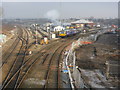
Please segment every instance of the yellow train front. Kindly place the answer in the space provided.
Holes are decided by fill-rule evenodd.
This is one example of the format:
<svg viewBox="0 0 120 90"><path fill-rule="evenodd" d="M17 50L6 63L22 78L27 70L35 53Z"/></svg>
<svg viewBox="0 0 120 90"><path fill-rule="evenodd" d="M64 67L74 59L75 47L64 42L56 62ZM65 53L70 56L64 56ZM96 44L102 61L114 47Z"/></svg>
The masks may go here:
<svg viewBox="0 0 120 90"><path fill-rule="evenodd" d="M66 37L67 36L66 31L60 31L58 36L61 37Z"/></svg>

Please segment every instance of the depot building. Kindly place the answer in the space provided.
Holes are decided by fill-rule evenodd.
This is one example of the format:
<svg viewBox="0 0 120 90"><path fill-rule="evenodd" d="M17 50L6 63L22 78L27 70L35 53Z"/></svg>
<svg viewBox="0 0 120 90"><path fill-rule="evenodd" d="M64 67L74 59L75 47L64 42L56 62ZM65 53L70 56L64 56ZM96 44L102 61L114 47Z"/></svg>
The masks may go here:
<svg viewBox="0 0 120 90"><path fill-rule="evenodd" d="M75 26L77 28L86 27L87 26L92 27L96 24L92 21L86 20L84 19L80 19L82 20L76 20L78 21L71 22L71 25Z"/></svg>

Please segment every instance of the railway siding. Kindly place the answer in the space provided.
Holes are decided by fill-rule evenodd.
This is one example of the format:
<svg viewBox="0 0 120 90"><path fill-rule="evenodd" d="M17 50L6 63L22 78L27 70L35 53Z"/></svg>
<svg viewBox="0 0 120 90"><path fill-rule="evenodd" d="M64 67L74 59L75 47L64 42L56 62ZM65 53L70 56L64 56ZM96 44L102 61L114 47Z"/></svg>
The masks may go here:
<svg viewBox="0 0 120 90"><path fill-rule="evenodd" d="M18 37L19 37L19 38L22 42L19 52L19 53L14 60L13 64L11 65L10 69L3 82L3 87L1 88L11 88L15 86L18 76L19 78L19 72L16 76L16 78L13 78L14 75L17 71L22 65L25 57L25 55L27 48L26 49L28 42L29 38L28 40L28 33L27 31L25 35L25 32L23 35L22 30L24 29L19 28L20 30L19 31L20 33ZM12 82L11 80L12 78Z"/></svg>
<svg viewBox="0 0 120 90"><path fill-rule="evenodd" d="M56 79L58 80L58 77L56 77L56 79L52 77L51 77L52 76L52 72L51 69L53 70L54 75L58 73L59 70L58 70L59 68L58 68L59 67L59 60L58 60L58 57L61 57L59 55L60 54L60 51L62 53L62 50L64 50L64 48L62 48L62 47L66 47L67 45L70 44L72 41L74 41L74 39L77 37L75 36L74 39L70 41L69 39L68 40L66 39L67 42L63 42L63 40L60 40L60 41L54 43L54 42L51 44L51 46L46 47L46 49L43 49L43 51L41 51L41 54L43 53L43 55L41 55L41 58L39 54L40 54L40 52L38 53L38 56L37 56L38 57L38 60L36 61L35 65L33 65L31 69L32 72L29 71L28 74L25 76L25 79L23 81L22 85L20 87L24 87L25 88L27 86L27 87L33 87L34 88L34 87L37 87L38 88L39 87L39 88L43 88L43 86L44 86L44 88L49 86L50 84L52 82L50 81L50 83L46 84L46 86L43 85L40 85L38 86L38 85L36 85L35 83L32 83L30 84L30 83L27 83L28 80L30 80L30 77L32 79L36 78L39 79L42 82L42 81L55 80L56 81ZM45 79L45 76L47 77L46 75L47 75L48 70L50 70L49 72L51 73L49 78L48 78L48 80L47 79ZM59 87L57 86L58 83L54 83L54 86L51 87ZM59 51L59 53L57 53L58 51L56 51L57 48L61 48L61 50ZM50 63L53 63L53 64L50 65ZM65 46L65 43L66 43L66 46ZM51 61L51 60L54 60L54 61ZM53 62L56 61L56 63ZM34 68L37 68L34 70ZM63 46L61 47L61 45ZM51 65L53 66L51 67ZM40 72L41 74L39 74ZM70 42L68 43L68 42ZM54 46L54 48L53 47ZM50 48L48 49L48 48ZM55 71L57 71L55 72ZM57 81L57 82L59 82ZM79 36L79 35L78 35ZM63 45L62 44L63 44ZM52 47L51 46L52 46ZM56 49L55 48L56 48ZM58 49L59 50L59 49ZM56 53L55 53L56 52ZM53 57L54 57L54 58ZM52 59L53 58L53 59ZM57 61L56 61L57 60ZM45 74L46 74L46 75ZM37 83L37 82L36 82ZM47 83L47 82L46 82Z"/></svg>

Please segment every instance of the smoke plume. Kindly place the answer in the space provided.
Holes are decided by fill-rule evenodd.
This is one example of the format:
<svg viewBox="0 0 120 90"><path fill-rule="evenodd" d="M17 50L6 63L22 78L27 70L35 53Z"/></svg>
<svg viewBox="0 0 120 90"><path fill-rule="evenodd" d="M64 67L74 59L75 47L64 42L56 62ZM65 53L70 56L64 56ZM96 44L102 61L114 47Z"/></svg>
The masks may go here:
<svg viewBox="0 0 120 90"><path fill-rule="evenodd" d="M60 21L59 23L56 19L59 19L59 15L60 16L58 11L56 10L52 10L48 11L45 15L45 17L49 19L56 25L60 25Z"/></svg>
<svg viewBox="0 0 120 90"><path fill-rule="evenodd" d="M46 18L53 19L54 20L59 18L59 12L56 10L51 10L47 12L45 16Z"/></svg>

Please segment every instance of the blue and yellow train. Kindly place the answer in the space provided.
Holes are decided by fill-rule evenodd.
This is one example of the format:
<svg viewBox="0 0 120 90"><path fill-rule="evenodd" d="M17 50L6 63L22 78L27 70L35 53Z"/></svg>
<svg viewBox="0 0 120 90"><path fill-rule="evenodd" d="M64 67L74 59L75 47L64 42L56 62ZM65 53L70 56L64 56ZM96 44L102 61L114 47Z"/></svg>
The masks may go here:
<svg viewBox="0 0 120 90"><path fill-rule="evenodd" d="M79 34L79 31L75 29L71 30L65 30L59 31L59 32L58 36L61 37L65 37L77 34L78 32Z"/></svg>

